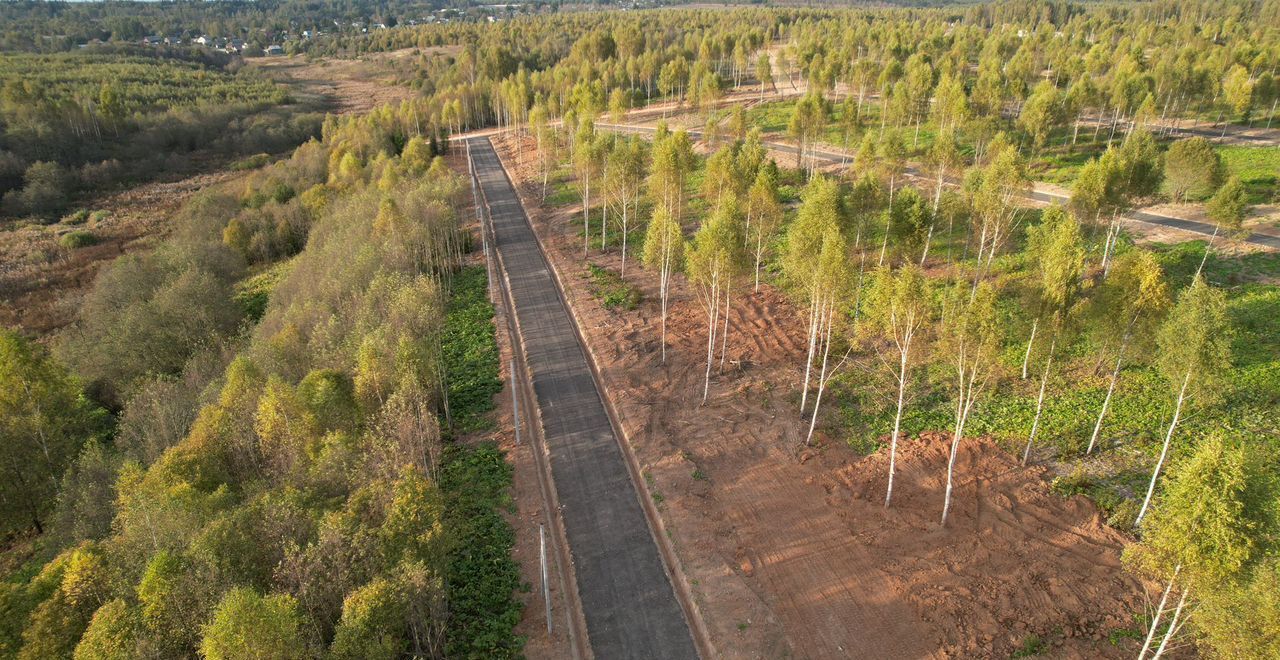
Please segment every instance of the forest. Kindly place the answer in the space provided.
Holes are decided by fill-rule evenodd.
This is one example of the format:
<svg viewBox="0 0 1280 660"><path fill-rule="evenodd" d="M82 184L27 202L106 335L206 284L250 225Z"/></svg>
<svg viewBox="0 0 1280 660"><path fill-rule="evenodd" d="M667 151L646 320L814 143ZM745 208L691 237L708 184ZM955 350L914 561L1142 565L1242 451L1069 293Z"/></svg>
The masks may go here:
<svg viewBox="0 0 1280 660"><path fill-rule="evenodd" d="M283 107L292 103L287 89L270 79L241 70L230 57L194 52L165 57L139 47L105 48L49 55L0 54L0 196L0 213L10 218L33 217L46 221L56 218L86 192L101 192L125 183L145 181L160 173L196 172L203 160L289 150L318 132L320 115Z"/></svg>
<svg viewBox="0 0 1280 660"><path fill-rule="evenodd" d="M1082 3L1025 1L918 8L670 8L632 12L567 10L488 23L458 22L328 36L297 44L298 57L341 58L409 49L416 68L412 99L346 117L298 112L284 88L219 57L154 55L129 48L58 53L5 38L6 48L45 52L0 54L0 181L6 216L57 218L78 194L145 178L196 148L233 156L272 153L233 186L212 187L184 206L154 249L122 255L98 273L71 326L42 340L0 330L0 538L0 657L519 657L524 577L514 558L510 456L475 435L493 429L500 355L463 159L441 137L494 128L515 144L537 204L564 215L592 294L614 315L648 309L659 318L648 346L664 364L680 342L666 333L685 313L698 327L698 387L679 396L691 408L731 392L740 309L775 292L792 311L785 330L805 338L783 395L800 429L798 451L837 443L862 456L888 456L874 499L890 510L911 494L894 467L902 448L926 433L945 433L949 450L934 516L941 534L964 496L959 454L980 439L993 441L1018 464L1048 466L1055 495L1090 497L1106 526L1127 538L1121 571L1156 587L1133 629L1111 631L1143 658L1179 653L1239 659L1280 655L1280 259L1271 247L1280 195L1280 5L1277 1ZM330 11L400 13L404 7L257 5L252 9L179 4L137 11L142 21L208 21L262 28ZM128 7L26 4L0 8L0 14L54 12L85 37ZM1131 214L1177 212L1206 232L1143 235ZM641 278L656 281L654 301L640 294Z"/></svg>

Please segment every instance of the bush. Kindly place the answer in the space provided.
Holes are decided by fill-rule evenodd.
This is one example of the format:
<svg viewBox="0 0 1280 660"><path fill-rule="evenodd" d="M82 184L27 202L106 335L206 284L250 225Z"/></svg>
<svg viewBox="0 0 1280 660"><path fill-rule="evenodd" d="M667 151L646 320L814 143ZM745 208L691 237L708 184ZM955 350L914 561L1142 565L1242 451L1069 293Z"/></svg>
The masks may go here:
<svg viewBox="0 0 1280 660"><path fill-rule="evenodd" d="M91 217L88 209L80 208L64 216L60 221L62 224L73 225L80 225L85 223Z"/></svg>
<svg viewBox="0 0 1280 660"><path fill-rule="evenodd" d="M97 238L92 232L80 230L67 233L60 237L59 241L59 245L65 249L72 250L78 249L94 245L98 242Z"/></svg>
<svg viewBox="0 0 1280 660"><path fill-rule="evenodd" d="M243 171L261 168L269 163L271 159L270 154L264 153L258 153L243 159L236 161L230 165L230 169L237 171Z"/></svg>

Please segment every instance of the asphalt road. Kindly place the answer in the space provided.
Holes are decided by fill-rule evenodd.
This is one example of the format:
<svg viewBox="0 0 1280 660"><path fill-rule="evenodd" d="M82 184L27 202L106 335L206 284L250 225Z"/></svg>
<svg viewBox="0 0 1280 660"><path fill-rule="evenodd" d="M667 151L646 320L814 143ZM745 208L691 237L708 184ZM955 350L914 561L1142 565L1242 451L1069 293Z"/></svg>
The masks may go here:
<svg viewBox="0 0 1280 660"><path fill-rule="evenodd" d="M1210 236L1215 235L1215 227L1211 224L1156 214L1144 211L1133 211L1124 215L1125 218L1150 224L1174 228ZM656 129L645 126L634 126L611 124L596 124L597 128L623 133L646 135L652 135ZM1268 234L1254 233L1241 240L1247 243L1280 250L1280 237ZM814 158L830 163L838 163L852 160L851 156L831 151L818 149L809 151ZM1060 204L1068 202L1069 196L1038 190L1030 193L1029 198L1037 201ZM795 155L798 150L795 146L781 142L764 141L764 146L771 150ZM908 166L904 169L908 175L920 177L926 176L916 168ZM703 131L694 129L687 131L691 137L700 138Z"/></svg>
<svg viewBox="0 0 1280 660"><path fill-rule="evenodd" d="M698 658L686 618L668 578L638 497L647 496L632 480L572 320L522 206L488 138L469 139L476 173L490 208L497 246L509 279L509 287L541 418L555 486L573 561L591 649L598 660L621 658L669 659Z"/></svg>

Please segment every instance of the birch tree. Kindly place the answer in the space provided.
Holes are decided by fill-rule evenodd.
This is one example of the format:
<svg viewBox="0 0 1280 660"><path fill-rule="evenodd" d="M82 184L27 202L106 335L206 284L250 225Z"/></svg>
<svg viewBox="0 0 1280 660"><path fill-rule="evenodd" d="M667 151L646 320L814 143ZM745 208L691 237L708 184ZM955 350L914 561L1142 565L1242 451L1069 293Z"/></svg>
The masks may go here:
<svg viewBox="0 0 1280 660"><path fill-rule="evenodd" d="M557 132L549 124L546 109L544 105L540 103L534 106L530 113L530 123L535 139L539 166L542 176L542 199L546 200L548 182L550 173L560 158L560 146Z"/></svg>
<svg viewBox="0 0 1280 660"><path fill-rule="evenodd" d="M714 359L719 323L721 319L721 300L725 300L725 322L727 330L728 297L733 278L740 269L742 261L742 240L739 214L735 200L727 200L708 216L694 237L688 256L688 274L696 289L707 316L708 322L705 377L702 402L706 403L709 393L709 381Z"/></svg>
<svg viewBox="0 0 1280 660"><path fill-rule="evenodd" d="M826 229L819 254L815 278L817 317L817 343L821 358L817 381L817 388L811 420L805 444L810 446L815 429L823 395L830 376L843 364L844 358L840 359L834 366L830 366L833 338L838 336L836 330L850 287L849 257L847 244L838 226L834 224Z"/></svg>
<svg viewBox="0 0 1280 660"><path fill-rule="evenodd" d="M668 210L677 224L682 222L686 194L684 183L695 161L688 133L682 130L671 133L667 131L665 125L660 125L651 148L651 165L647 183L649 194L656 206L660 206Z"/></svg>
<svg viewBox="0 0 1280 660"><path fill-rule="evenodd" d="M1203 277L1198 275L1191 285L1180 293L1176 304L1160 328L1157 340L1157 365L1175 393L1176 400L1173 414L1141 508L1135 521L1135 526L1141 523L1151 503L1159 475L1167 458L1172 438L1188 401L1207 404L1220 398L1222 375L1230 369L1232 329L1227 315L1225 294L1207 284Z"/></svg>
<svg viewBox="0 0 1280 660"><path fill-rule="evenodd" d="M781 203L778 197L775 168L766 166L760 168L752 185L747 194L747 240L752 244L754 260L753 276L755 292L759 292L761 263L766 248L772 240L781 222L783 213Z"/></svg>
<svg viewBox="0 0 1280 660"><path fill-rule="evenodd" d="M646 232L642 261L646 267L657 270L659 275L659 293L661 308L661 342L662 362L665 363L666 349L666 330L671 279L673 274L679 271L684 262L684 239L680 227L668 209L659 205L654 211Z"/></svg>
<svg viewBox="0 0 1280 660"><path fill-rule="evenodd" d="M1050 340L1038 394L1033 423L1022 458L1022 465L1026 464L1039 427L1045 396L1057 345L1067 329L1068 318L1079 294L1084 266L1084 251L1079 224L1072 215L1059 206L1045 210L1042 223L1029 233L1028 252L1037 267L1036 297L1037 301L1037 324L1042 317L1047 321ZM1032 349L1029 341L1028 356Z"/></svg>
<svg viewBox="0 0 1280 660"><path fill-rule="evenodd" d="M996 306L996 291L991 284L983 282L971 298L968 286L959 281L948 293L944 301L939 348L954 375L955 417L949 458L941 524L946 525L951 505L955 462L968 420L977 400L985 388L997 365L996 357L999 350L1000 327Z"/></svg>
<svg viewBox="0 0 1280 660"><path fill-rule="evenodd" d="M1127 352L1132 344L1141 349L1150 347L1159 322L1170 304L1168 287L1155 254L1145 250L1133 250L1117 259L1114 272L1103 284L1094 300L1095 315L1104 346L1113 347L1115 360L1104 399L1085 454L1091 454L1098 441Z"/></svg>
<svg viewBox="0 0 1280 660"><path fill-rule="evenodd" d="M829 229L838 227L839 213L839 190L837 184L826 176L816 175L805 188L800 209L787 231L786 250L782 260L783 273L790 287L801 297L806 316L807 353L802 383L801 414L806 408L812 369L818 347L819 301L820 296L818 272L819 261L815 258L821 252L823 240Z"/></svg>
<svg viewBox="0 0 1280 660"><path fill-rule="evenodd" d="M915 264L906 264L895 270L881 268L874 274L872 287L867 296L866 332L879 338L884 345L888 358L882 355L881 359L897 386L895 419L891 435L889 472L885 503L886 507L890 505L896 464L896 452L909 385L924 351L924 336L934 319L931 282Z"/></svg>
<svg viewBox="0 0 1280 660"><path fill-rule="evenodd" d="M584 118L580 125L575 139L574 156L574 165L582 195L582 207L584 227L584 259L589 252L590 236L590 226L589 222L591 199L591 181L599 173L601 156L599 145L596 139L593 121L589 118Z"/></svg>
<svg viewBox="0 0 1280 660"><path fill-rule="evenodd" d="M634 137L619 141L609 156L608 187L619 207L620 225L622 237L622 256L621 275L625 277L630 221L639 202L641 188L645 177L645 158L644 149L639 139Z"/></svg>
<svg viewBox="0 0 1280 660"><path fill-rule="evenodd" d="M1274 545L1275 520L1269 511L1274 495L1268 493L1273 478L1266 476L1266 468L1241 445L1216 433L1202 440L1192 454L1172 466L1166 487L1153 509L1141 543L1127 554L1127 558L1145 572L1168 584L1153 616L1139 658L1158 658L1171 649L1170 645L1196 610L1193 599L1209 601L1211 616L1215 606L1231 598L1232 592L1247 589L1249 569ZM1207 639L1226 646L1241 638L1261 632L1240 630L1240 625L1211 618L1202 625ZM1176 606L1170 607L1170 591L1180 590ZM1244 657L1252 656L1261 649L1252 646Z"/></svg>
<svg viewBox="0 0 1280 660"><path fill-rule="evenodd" d="M986 166L971 173L965 184L972 206L980 224L977 255L978 267L975 277L975 284L989 269L994 257L1007 239L1019 212L1021 200L1033 189L1026 171L1026 163L1013 145L1002 145L997 148L998 139L988 146L995 152Z"/></svg>

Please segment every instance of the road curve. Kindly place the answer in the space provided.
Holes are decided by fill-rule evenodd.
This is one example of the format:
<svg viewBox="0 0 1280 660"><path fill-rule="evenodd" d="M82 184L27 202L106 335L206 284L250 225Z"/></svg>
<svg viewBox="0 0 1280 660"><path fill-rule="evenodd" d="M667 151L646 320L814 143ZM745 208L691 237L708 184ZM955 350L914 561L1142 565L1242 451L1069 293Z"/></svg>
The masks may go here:
<svg viewBox="0 0 1280 660"><path fill-rule="evenodd" d="M1124 215L1126 219L1212 236L1216 234L1215 227L1211 224L1142 211L1132 211ZM603 130L642 135L651 135L657 130L653 127L598 123L596 127ZM1259 233L1255 232L1240 240L1247 243L1273 249L1280 249L1280 236ZM812 157L830 163L842 163L851 160L851 155L828 150L816 149L809 152ZM1042 190L1036 190L1028 195L1028 199L1048 203L1063 204L1069 201L1069 196ZM761 143L770 150L796 155L798 149L790 144L772 141L765 141ZM905 167L906 173L912 176L925 176L916 167ZM692 129L687 131L691 137L701 138L702 130Z"/></svg>
<svg viewBox="0 0 1280 660"><path fill-rule="evenodd" d="M573 321L517 195L487 137L468 140L477 178L489 206L497 248L507 275L517 326L538 407L553 477L573 561L592 654L599 660L621 658L678 660L698 657L686 615L675 593L639 499L646 496L639 484L634 483Z"/></svg>

